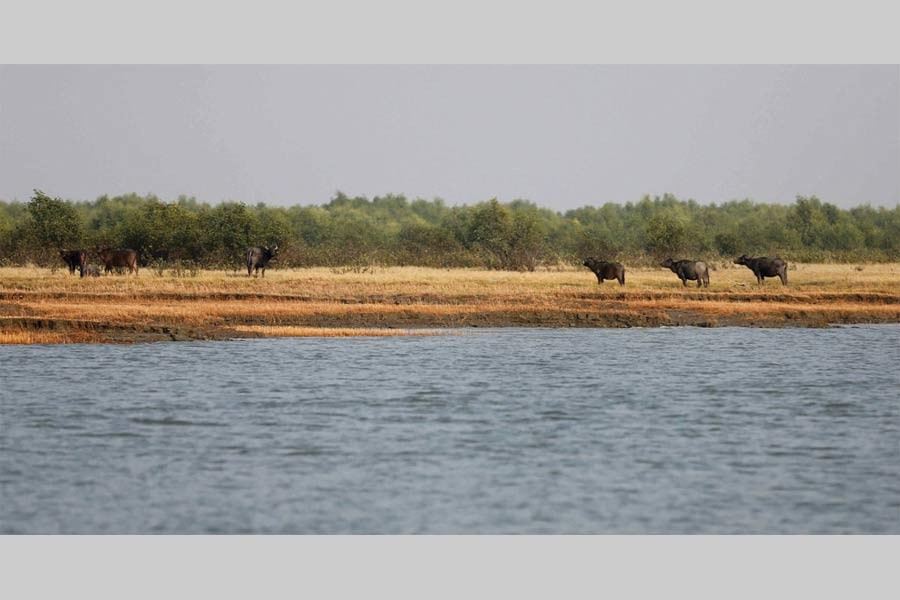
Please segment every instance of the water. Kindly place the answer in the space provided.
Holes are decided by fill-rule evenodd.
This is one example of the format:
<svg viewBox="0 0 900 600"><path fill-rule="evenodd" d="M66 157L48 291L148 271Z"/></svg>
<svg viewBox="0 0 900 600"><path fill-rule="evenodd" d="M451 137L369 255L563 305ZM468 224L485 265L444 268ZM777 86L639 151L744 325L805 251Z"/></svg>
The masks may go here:
<svg viewBox="0 0 900 600"><path fill-rule="evenodd" d="M281 339L115 346L103 345L0 347L0 533L900 533L900 325L818 329L501 329L432 337L328 339Z"/></svg>

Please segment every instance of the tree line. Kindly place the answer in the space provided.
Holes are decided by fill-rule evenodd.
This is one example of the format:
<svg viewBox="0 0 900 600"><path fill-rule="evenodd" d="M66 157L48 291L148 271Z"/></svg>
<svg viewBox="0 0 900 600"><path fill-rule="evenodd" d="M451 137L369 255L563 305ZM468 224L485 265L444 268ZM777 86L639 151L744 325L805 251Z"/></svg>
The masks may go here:
<svg viewBox="0 0 900 600"><path fill-rule="evenodd" d="M584 257L593 256L639 264L671 256L710 260L746 254L786 257L796 261L900 261L900 205L891 209L864 205L844 210L817 198L798 196L792 205L758 203L746 200L704 205L668 194L623 204L609 203L556 212L522 199L504 203L493 199L470 205L450 206L440 199L408 199L402 195L351 197L339 192L325 204L283 207L229 202L213 205L182 196L173 201L133 194L75 202L52 197L38 190L28 202L0 202L0 265L56 265L59 248L123 247L137 250L142 265L190 264L194 268L239 268L248 246L278 244L281 267L326 266L412 265L436 267L474 267L509 270L532 270L542 265L579 264Z"/></svg>

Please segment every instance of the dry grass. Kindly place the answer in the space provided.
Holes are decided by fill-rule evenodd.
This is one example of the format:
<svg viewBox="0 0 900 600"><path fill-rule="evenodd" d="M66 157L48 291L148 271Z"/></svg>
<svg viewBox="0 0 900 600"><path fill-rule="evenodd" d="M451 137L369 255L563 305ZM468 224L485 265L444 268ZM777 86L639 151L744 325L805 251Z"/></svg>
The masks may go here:
<svg viewBox="0 0 900 600"><path fill-rule="evenodd" d="M421 336L442 335L450 332L431 329L401 329L344 328L305 327L289 326L234 326L233 330L250 333L256 333L263 337L374 337L397 336Z"/></svg>
<svg viewBox="0 0 900 600"><path fill-rule="evenodd" d="M601 286L587 269L566 269L521 273L458 269L448 270L411 267L385 268L365 273L338 273L326 268L269 271L263 280L231 272L205 271L195 278L160 277L151 272L86 279L44 269L0 269L0 343L58 343L70 341L118 341L213 338L268 335L322 335L325 327L331 335L373 334L372 329L398 336L398 329L526 325L563 326L622 326L676 324L715 325L820 325L830 322L900 322L900 264L829 265L792 265L787 288L773 278L760 288L749 269L722 263L713 266L710 289L685 288L667 269L626 269L626 287L607 281Z"/></svg>
<svg viewBox="0 0 900 600"><path fill-rule="evenodd" d="M99 342L103 341L102 337L83 332L55 332L37 331L17 328L8 330L0 330L0 345L19 344L53 344L84 343Z"/></svg>

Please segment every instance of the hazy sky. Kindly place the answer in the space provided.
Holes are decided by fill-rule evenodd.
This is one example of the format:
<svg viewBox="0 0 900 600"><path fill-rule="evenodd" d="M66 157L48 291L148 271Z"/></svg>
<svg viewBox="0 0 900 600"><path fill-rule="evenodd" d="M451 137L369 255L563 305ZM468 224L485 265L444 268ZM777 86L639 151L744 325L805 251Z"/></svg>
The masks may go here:
<svg viewBox="0 0 900 600"><path fill-rule="evenodd" d="M0 66L0 200L28 200L34 187L63 198L92 199L102 194L153 193L168 201L183 193L213 203L228 199L284 205L325 203L337 191L371 197L392 192L455 203L525 198L558 210L585 205L638 200L642 195L670 193L704 203L746 198L767 202L791 203L796 195L814 195L843 207L866 203L895 207L900 201L900 69L894 66L65 66Z"/></svg>

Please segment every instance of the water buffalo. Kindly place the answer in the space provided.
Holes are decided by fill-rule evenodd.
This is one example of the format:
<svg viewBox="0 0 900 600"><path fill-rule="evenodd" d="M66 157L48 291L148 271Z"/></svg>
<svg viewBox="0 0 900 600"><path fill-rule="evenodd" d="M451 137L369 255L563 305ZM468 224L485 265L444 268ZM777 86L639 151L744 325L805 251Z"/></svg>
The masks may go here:
<svg viewBox="0 0 900 600"><path fill-rule="evenodd" d="M252 276L254 272L258 275L260 269L262 269L262 276L265 277L265 271L269 262L276 259L276 255L278 248L277 244L270 249L269 247L257 247L249 248L246 255L246 259L248 276Z"/></svg>
<svg viewBox="0 0 900 600"><path fill-rule="evenodd" d="M610 262L598 260L592 257L588 257L582 264L588 268L598 277L598 283L602 284L604 280L611 280L615 279L619 281L620 285L624 286L625 282L625 268L621 263L615 262Z"/></svg>
<svg viewBox="0 0 900 600"><path fill-rule="evenodd" d="M675 260L668 258L660 264L663 267L668 268L677 275L685 287L687 280L697 281L697 287L705 286L709 288L709 272L707 264L701 261L681 260Z"/></svg>
<svg viewBox="0 0 900 600"><path fill-rule="evenodd" d="M80 268L80 275L82 278L87 277L100 277L100 272L98 266L91 264L86 265L82 265Z"/></svg>
<svg viewBox="0 0 900 600"><path fill-rule="evenodd" d="M70 274L74 274L75 270L81 268L85 264L87 256L86 252L82 250L70 250L60 249L59 254L63 261L67 264Z"/></svg>
<svg viewBox="0 0 900 600"><path fill-rule="evenodd" d="M766 257L752 258L743 255L733 260L734 264L744 265L754 272L757 278L758 284L763 285L765 277L779 277L783 285L787 285L787 263L783 260L777 257L772 259Z"/></svg>
<svg viewBox="0 0 900 600"><path fill-rule="evenodd" d="M97 248L96 251L104 266L104 272L109 273L116 267L128 267L130 271L136 275L138 274L137 251L130 249L118 249L114 250L103 248Z"/></svg>

